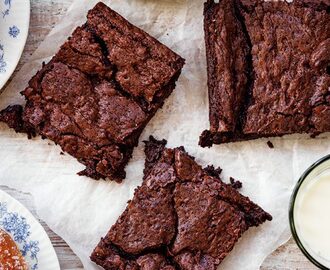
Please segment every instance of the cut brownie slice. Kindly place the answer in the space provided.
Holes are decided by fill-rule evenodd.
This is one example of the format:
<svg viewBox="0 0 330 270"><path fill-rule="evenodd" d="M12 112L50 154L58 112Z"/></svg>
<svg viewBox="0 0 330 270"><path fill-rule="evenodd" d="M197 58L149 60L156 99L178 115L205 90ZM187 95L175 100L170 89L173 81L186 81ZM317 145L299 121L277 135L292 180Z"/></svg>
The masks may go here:
<svg viewBox="0 0 330 270"><path fill-rule="evenodd" d="M77 28L72 35L50 62L44 66L30 81L28 87L22 92L27 100L25 107L15 105L7 108L0 113L0 121L4 121L18 132L26 132L30 137L38 134L53 141L87 167L81 174L97 179L109 177L113 180L119 181L125 177L124 169L143 129L173 90L184 63L183 59L143 31L132 25L122 17L102 3L98 3L88 14L86 23L82 26Z"/></svg>
<svg viewBox="0 0 330 270"><path fill-rule="evenodd" d="M210 0L205 4L204 18L206 47L208 67L208 80L210 111L210 130L204 131L200 139L201 146L252 139L263 137L279 136L295 133L307 133L314 135L330 130L330 1L295 0L291 3L284 1L276 1L222 0L218 3Z"/></svg>
<svg viewBox="0 0 330 270"><path fill-rule="evenodd" d="M210 166L204 169L195 162L193 158L186 153L183 147L172 149L165 148L166 141L158 141L152 138L146 144L146 160L143 184L135 190L134 197L128 204L126 209L92 253L91 259L99 265L108 270L113 269L170 270L174 269L191 270L210 270L215 269L233 248L235 244L244 232L250 227L259 225L272 218L269 214L241 194L229 184L223 183L219 177L219 171Z"/></svg>

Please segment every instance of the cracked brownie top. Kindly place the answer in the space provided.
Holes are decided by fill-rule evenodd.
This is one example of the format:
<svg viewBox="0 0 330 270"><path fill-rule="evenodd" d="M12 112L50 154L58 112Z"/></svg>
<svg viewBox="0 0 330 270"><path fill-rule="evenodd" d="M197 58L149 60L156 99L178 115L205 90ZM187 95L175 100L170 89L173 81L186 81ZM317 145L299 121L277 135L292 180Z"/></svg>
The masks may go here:
<svg viewBox="0 0 330 270"><path fill-rule="evenodd" d="M170 270L174 269L191 270L195 269L206 270L211 270L216 268L231 250L242 234L250 227L259 225L267 220L271 220L271 216L230 185L222 182L219 177L219 171L211 167L204 169L199 165L184 151L183 147L173 149L165 148L166 141L157 141L151 137L146 144L146 160L143 184L135 190L134 197L128 204L126 209L92 253L91 259L98 264L108 270L113 269Z"/></svg>
<svg viewBox="0 0 330 270"><path fill-rule="evenodd" d="M157 110L162 106L164 101L171 93L179 76L184 63L183 59L143 31L132 25L122 17L102 3L98 3L88 14L86 23L82 26L77 28L48 64L44 65L42 69L31 79L27 88L22 92L27 100L24 108L17 105L9 107L0 113L0 120L6 122L18 132L26 132L31 136L38 134L53 141L61 146L63 150L75 157L87 167L81 174L97 179L109 177L113 180L119 181L125 177L124 168L132 154L133 148L138 142L139 135Z"/></svg>
<svg viewBox="0 0 330 270"><path fill-rule="evenodd" d="M205 37L207 50L209 95L210 103L210 130L203 133L200 142L201 146L209 146L213 143L229 142L262 137L278 136L295 133L309 133L314 135L330 130L330 76L329 72L330 60L330 2L326 0L321 1L295 0L291 3L283 1L276 1L222 0L217 4L210 0L205 4Z"/></svg>

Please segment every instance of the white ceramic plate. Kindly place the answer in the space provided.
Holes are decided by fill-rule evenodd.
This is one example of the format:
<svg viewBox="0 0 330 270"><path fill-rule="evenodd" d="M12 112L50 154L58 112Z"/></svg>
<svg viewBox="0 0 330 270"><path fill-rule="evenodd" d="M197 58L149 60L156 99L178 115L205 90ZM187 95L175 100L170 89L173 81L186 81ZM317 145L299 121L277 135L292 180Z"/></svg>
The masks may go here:
<svg viewBox="0 0 330 270"><path fill-rule="evenodd" d="M59 263L54 249L46 233L43 228L30 212L20 203L6 193L0 190L0 228L10 234L13 239L15 240L31 270L60 270Z"/></svg>
<svg viewBox="0 0 330 270"><path fill-rule="evenodd" d="M24 48L26 41L28 33L30 17L30 0L0 0L0 89L4 86L14 71L18 63Z"/></svg>

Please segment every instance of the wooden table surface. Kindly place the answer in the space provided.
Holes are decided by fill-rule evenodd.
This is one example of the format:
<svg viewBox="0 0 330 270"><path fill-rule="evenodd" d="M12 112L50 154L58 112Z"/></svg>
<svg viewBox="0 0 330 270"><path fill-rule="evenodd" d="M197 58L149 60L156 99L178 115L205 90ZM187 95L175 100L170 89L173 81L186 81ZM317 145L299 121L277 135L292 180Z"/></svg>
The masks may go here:
<svg viewBox="0 0 330 270"><path fill-rule="evenodd" d="M31 18L29 35L25 49L16 71L19 70L22 65L28 61L30 56L35 50L49 32L59 20L73 1L74 0L31 0ZM301 253L292 238L288 243L278 249L265 260L261 268L263 270L283 270L304 269L313 270L317 268L310 263ZM83 269L82 265L78 257L74 254L70 248L62 239L49 229L47 225L43 221L39 219L49 236L59 258L61 269ZM0 189L4 190L21 202L37 217L34 204L31 195L26 194L0 185Z"/></svg>

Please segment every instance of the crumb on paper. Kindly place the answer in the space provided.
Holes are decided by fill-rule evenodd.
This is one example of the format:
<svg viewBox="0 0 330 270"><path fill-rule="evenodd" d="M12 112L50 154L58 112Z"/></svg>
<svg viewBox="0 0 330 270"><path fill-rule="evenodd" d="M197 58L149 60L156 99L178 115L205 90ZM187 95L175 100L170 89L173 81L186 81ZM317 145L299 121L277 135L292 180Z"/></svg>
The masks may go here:
<svg viewBox="0 0 330 270"><path fill-rule="evenodd" d="M208 173L214 177L218 178L219 180L220 178L220 176L222 172L222 169L219 167L216 168L212 165L209 165L203 169L208 172Z"/></svg>
<svg viewBox="0 0 330 270"><path fill-rule="evenodd" d="M230 177L230 184L234 189L238 189L242 188L242 182L238 180L236 180L232 177Z"/></svg>
<svg viewBox="0 0 330 270"><path fill-rule="evenodd" d="M267 141L267 144L269 148L273 149L274 147L273 143L271 141Z"/></svg>

